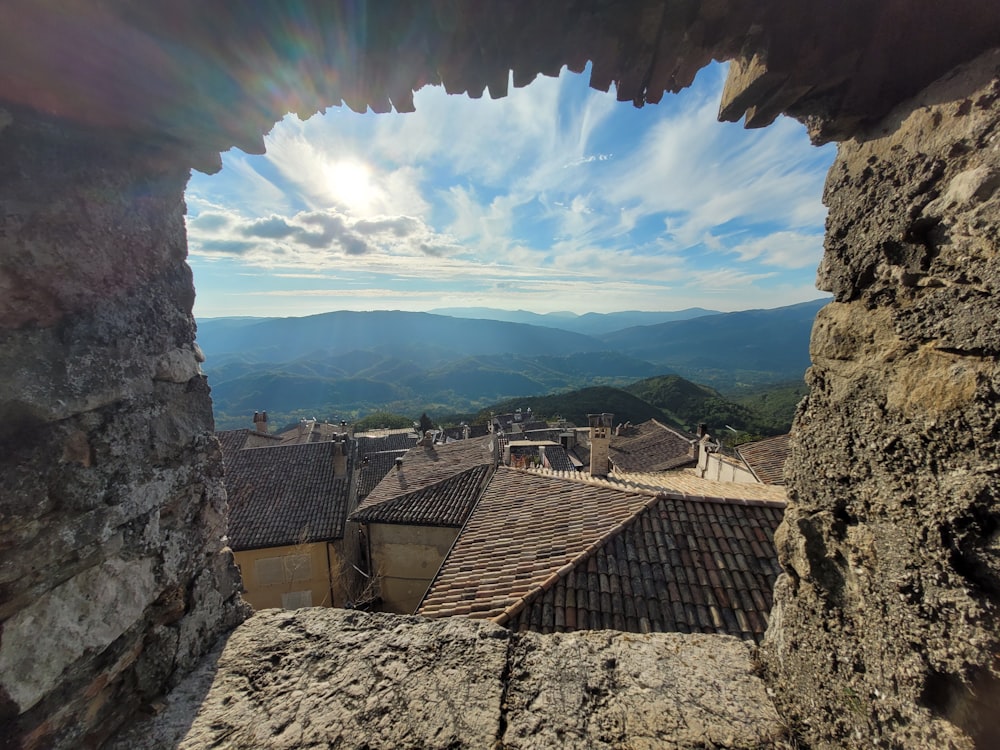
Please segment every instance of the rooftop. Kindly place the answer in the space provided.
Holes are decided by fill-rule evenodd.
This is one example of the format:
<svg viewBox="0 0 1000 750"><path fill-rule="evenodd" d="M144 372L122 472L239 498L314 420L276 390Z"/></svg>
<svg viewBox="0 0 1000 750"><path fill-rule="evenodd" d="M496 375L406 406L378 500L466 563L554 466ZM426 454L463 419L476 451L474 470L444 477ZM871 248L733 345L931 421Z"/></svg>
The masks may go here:
<svg viewBox="0 0 1000 750"><path fill-rule="evenodd" d="M746 444L737 447L736 452L760 482L772 485L784 485L784 466L790 451L790 435L786 434Z"/></svg>
<svg viewBox="0 0 1000 750"><path fill-rule="evenodd" d="M624 526L603 537L601 546L579 556L571 565L505 611L497 621L514 629L547 633L608 629L640 633L665 632L726 634L761 642L772 603L772 590L780 569L772 539L784 510L769 504L727 502L720 499L664 495L638 512Z"/></svg>
<svg viewBox="0 0 1000 750"><path fill-rule="evenodd" d="M609 454L616 470L625 471L661 471L695 463L697 459L697 453L693 446L696 440L695 436L665 425L655 420L649 420L641 424L622 429L620 434L616 431L611 438Z"/></svg>
<svg viewBox="0 0 1000 750"><path fill-rule="evenodd" d="M419 492L474 468L492 465L494 461L489 437L454 442L446 445L415 446L402 455L402 461L397 468L391 469L359 505L357 512L369 514L373 507Z"/></svg>
<svg viewBox="0 0 1000 750"><path fill-rule="evenodd" d="M276 445L281 443L281 439L277 436L246 428L219 431L215 433L222 446L224 456L232 454L237 451L247 447L257 447L267 445Z"/></svg>
<svg viewBox="0 0 1000 750"><path fill-rule="evenodd" d="M490 464L483 464L416 491L360 509L351 514L350 520L362 523L380 523L430 526L461 527L477 501L491 468Z"/></svg>
<svg viewBox="0 0 1000 750"><path fill-rule="evenodd" d="M780 570L772 536L784 513L784 501L739 497L759 492L761 486L706 482L689 473L681 482L703 490L701 495L651 490L617 480L598 480L572 472L521 471L500 467L442 566L417 612L428 617L458 615L493 619L514 629L556 633L599 628L638 632L711 632L760 641L766 628L773 584ZM705 493L712 485L725 490L730 497ZM783 489L766 488L773 499Z"/></svg>
<svg viewBox="0 0 1000 750"><path fill-rule="evenodd" d="M429 616L466 615L479 618L496 618L619 525L655 499L654 493L621 491L539 475L499 466L418 609L418 614Z"/></svg>
<svg viewBox="0 0 1000 750"><path fill-rule="evenodd" d="M784 486L749 483L722 482L699 477L693 470L685 468L659 472L613 472L605 477L596 477L575 471L565 472L538 468L530 470L536 473L574 481L581 481L600 486L638 489L655 492L665 492L699 496L715 497L737 502L748 500L770 502L783 508L787 500L787 493Z"/></svg>
<svg viewBox="0 0 1000 750"><path fill-rule="evenodd" d="M321 442L267 447L247 448L224 454L226 465L226 486L230 507L229 530L230 545L236 551L342 538L350 498L350 455L347 475L342 478L334 478L334 442Z"/></svg>

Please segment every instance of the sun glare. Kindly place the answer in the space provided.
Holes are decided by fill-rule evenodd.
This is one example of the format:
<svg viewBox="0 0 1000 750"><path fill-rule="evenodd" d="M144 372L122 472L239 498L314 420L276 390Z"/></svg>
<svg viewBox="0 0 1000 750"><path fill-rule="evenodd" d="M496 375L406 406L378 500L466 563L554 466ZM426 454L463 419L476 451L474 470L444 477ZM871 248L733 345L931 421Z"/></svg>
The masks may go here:
<svg viewBox="0 0 1000 750"><path fill-rule="evenodd" d="M373 183L371 168L359 160L338 160L327 167L327 178L332 197L336 202L356 211L365 211L370 208L376 194L376 188Z"/></svg>

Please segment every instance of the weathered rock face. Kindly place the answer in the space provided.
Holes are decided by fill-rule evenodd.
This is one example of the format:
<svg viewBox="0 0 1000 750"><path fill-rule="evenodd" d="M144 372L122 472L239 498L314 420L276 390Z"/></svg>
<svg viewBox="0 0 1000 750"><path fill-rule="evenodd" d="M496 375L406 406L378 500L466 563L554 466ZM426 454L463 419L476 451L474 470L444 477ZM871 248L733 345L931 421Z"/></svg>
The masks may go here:
<svg viewBox="0 0 1000 750"><path fill-rule="evenodd" d="M517 634L488 622L456 618L437 620L322 609L288 611L264 610L241 625L218 650L170 695L158 716L129 728L110 745L119 750L216 747L241 748L365 747L370 748L658 748L784 748L786 732L753 668L748 644L727 636L593 632L551 635Z"/></svg>
<svg viewBox="0 0 1000 750"><path fill-rule="evenodd" d="M867 133L842 145L827 182L825 198L830 210L819 286L835 294L835 301L820 313L812 337L811 393L797 414L789 471L792 502L777 541L783 566L766 646L767 667L784 709L814 746L1000 747L1000 374L1000 50L943 79Z"/></svg>
<svg viewBox="0 0 1000 750"><path fill-rule="evenodd" d="M36 116L8 110L0 120L0 711L4 741L32 747L74 746L106 736L143 700L157 694L193 664L218 635L246 616L231 555L222 545L226 511L220 452L212 431L211 405L194 340L192 280L186 264L183 192L188 174L181 161Z"/></svg>

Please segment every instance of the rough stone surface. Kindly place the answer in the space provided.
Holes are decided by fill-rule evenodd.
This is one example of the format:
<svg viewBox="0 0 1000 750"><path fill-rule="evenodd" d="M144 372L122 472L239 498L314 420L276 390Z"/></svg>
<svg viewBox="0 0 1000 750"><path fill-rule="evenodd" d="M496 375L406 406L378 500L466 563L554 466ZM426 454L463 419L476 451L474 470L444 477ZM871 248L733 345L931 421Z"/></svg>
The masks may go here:
<svg viewBox="0 0 1000 750"><path fill-rule="evenodd" d="M140 702L164 691L224 632L246 616L231 553L221 545L227 521L220 452L215 438L208 389L194 348L193 287L186 263L183 192L189 172L172 158L66 124L11 109L0 133L0 745L47 748L95 743L126 719Z"/></svg>
<svg viewBox="0 0 1000 750"><path fill-rule="evenodd" d="M123 132L163 135L201 151L204 169L219 169L218 152L235 145L251 153L263 153L262 134L290 110L305 118L321 108L343 104L358 112L413 111L413 92L426 84L440 84L451 94L505 96L512 76L515 87L529 84L538 74L557 75L563 66L580 73L591 62L590 85L605 92L614 84L618 100L641 106L690 85L698 71L713 60L743 60L727 91L722 116L759 128L786 111L804 119L819 138L841 137L920 90L945 71L993 46L1000 35L1000 8L994 0L923 0L846 0L824 3L795 0L666 0L539 2L535 0L480 0L468 2L382 0L354 5L308 0L293 3L217 4L196 0L136 3L132 0L65 3L5 0L0 25L0 100Z"/></svg>
<svg viewBox="0 0 1000 750"><path fill-rule="evenodd" d="M776 539L786 575L779 579L765 651L768 673L779 694L779 704L813 746L1000 747L1000 476L1000 50L943 79L861 137L841 145L824 193L830 210L819 286L835 294L835 301L819 314L812 337L811 392L797 413L789 478L790 505Z"/></svg>
<svg viewBox="0 0 1000 750"><path fill-rule="evenodd" d="M640 635L608 631L591 631L568 634L517 634L511 651L504 748L625 748L655 750L675 748L785 748L788 736L752 667L750 644L728 636L671 633Z"/></svg>
<svg viewBox="0 0 1000 750"><path fill-rule="evenodd" d="M1000 578L998 531L998 176L996 55L950 77L873 126L890 109L954 66L997 44L1000 6L995 0L803 2L799 0L679 0L620 3L432 2L215 4L200 0L72 2L7 1L0 11L0 659L15 672L0 679L0 742L35 747L93 745L195 661L214 635L242 618L231 554L219 545L226 511L207 385L197 372L190 272L184 264L183 191L188 165L217 170L221 148L263 149L261 134L288 110L305 115L341 102L359 111L411 110L413 88L439 82L451 93L499 96L541 74L591 67L591 84L640 105L688 85L710 58L737 58L721 115L756 126L785 111L805 121L816 139L854 135L828 179L829 229L820 282L837 297L816 323L811 395L800 410L790 472L791 509L780 547L788 575L779 582L766 662L783 708L816 746L995 746L999 694L996 610ZM103 571L125 576L120 565L152 566L155 598L130 625L126 620L48 655L43 675L28 678L22 652L29 616L39 632L69 633L72 614L49 604L80 602ZM135 610L149 593L126 588L119 595Z"/></svg>
<svg viewBox="0 0 1000 750"><path fill-rule="evenodd" d="M515 634L491 623L458 618L436 620L323 609L289 611L265 610L246 621L167 698L157 715L126 730L109 745L115 750L189 749L224 746L228 748L622 748L751 748L784 746L785 732L759 678L753 674L750 647L733 637L672 634L633 635L606 631L555 635Z"/></svg>

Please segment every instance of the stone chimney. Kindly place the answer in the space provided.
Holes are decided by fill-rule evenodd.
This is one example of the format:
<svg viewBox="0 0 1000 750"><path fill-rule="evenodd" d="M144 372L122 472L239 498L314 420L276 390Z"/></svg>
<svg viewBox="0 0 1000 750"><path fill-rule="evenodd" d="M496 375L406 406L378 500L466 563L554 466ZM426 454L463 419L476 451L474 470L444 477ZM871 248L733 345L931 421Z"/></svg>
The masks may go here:
<svg viewBox="0 0 1000 750"><path fill-rule="evenodd" d="M333 439L334 444L333 448L334 478L344 478L347 474L347 461L348 437L346 433L339 435L335 433Z"/></svg>
<svg viewBox="0 0 1000 750"><path fill-rule="evenodd" d="M588 415L590 430L590 475L598 477L604 477L608 475L610 468L609 454L610 440L613 423L613 414L607 413Z"/></svg>
<svg viewBox="0 0 1000 750"><path fill-rule="evenodd" d="M261 434L268 434L267 413L266 411L260 412L255 411L253 417L254 430Z"/></svg>

